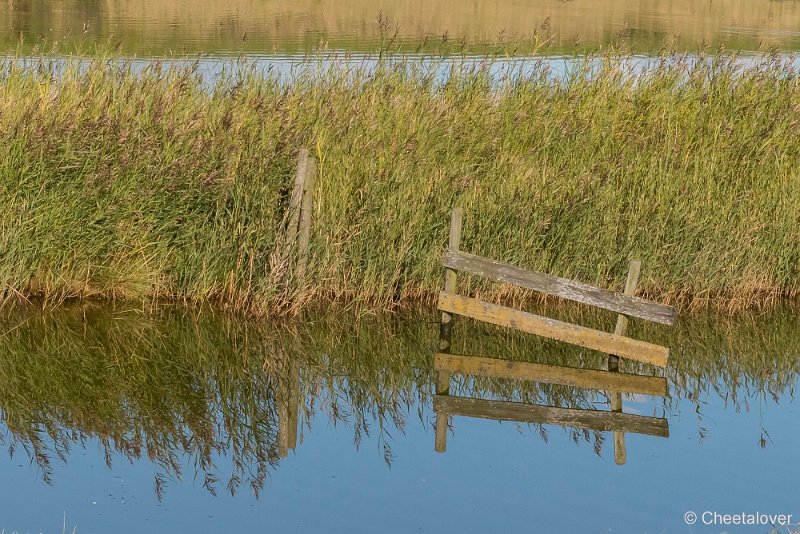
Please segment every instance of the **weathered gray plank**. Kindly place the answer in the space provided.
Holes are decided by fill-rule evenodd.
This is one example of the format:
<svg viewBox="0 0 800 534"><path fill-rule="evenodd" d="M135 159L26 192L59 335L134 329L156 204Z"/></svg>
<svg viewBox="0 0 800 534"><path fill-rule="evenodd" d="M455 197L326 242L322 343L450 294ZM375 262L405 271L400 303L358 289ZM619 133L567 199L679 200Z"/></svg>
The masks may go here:
<svg viewBox="0 0 800 534"><path fill-rule="evenodd" d="M669 427L666 419L613 412L534 405L513 402L434 395L433 406L437 414L442 414L527 423L556 424L556 425L604 431L630 432L661 437L669 437Z"/></svg>
<svg viewBox="0 0 800 534"><path fill-rule="evenodd" d="M440 292L438 306L439 310L470 317L486 322L515 329L574 344L607 353L611 353L627 358L664 367L666 366L669 353L669 348L576 325L497 305L482 302L476 299Z"/></svg>
<svg viewBox="0 0 800 534"><path fill-rule="evenodd" d="M543 293L594 306L626 315L669 325L674 324L677 318L677 310L672 307L659 304L640 298L602 289L583 283L542 273L533 272L511 265L456 250L447 249L443 257L443 265L448 268L537 291Z"/></svg>
<svg viewBox="0 0 800 534"><path fill-rule="evenodd" d="M599 390L611 390L655 396L665 396L667 392L667 383L665 378L589 369L583 369L480 357L437 353L434 357L434 370L439 371L494 378L525 380Z"/></svg>

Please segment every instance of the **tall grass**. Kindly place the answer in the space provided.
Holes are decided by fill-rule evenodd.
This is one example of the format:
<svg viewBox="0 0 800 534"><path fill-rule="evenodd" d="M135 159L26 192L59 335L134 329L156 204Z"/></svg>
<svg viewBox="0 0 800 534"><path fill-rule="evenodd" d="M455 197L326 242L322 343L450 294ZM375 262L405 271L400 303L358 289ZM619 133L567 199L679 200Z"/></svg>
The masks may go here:
<svg viewBox="0 0 800 534"><path fill-rule="evenodd" d="M354 302L369 308L388 308L410 300L430 301L442 284L441 253L447 239L449 212L454 203L466 207L463 249L530 268L614 288L622 287L629 258L643 259L642 294L689 307L742 308L798 295L800 280L800 83L789 62L768 55L745 67L729 56L698 60L670 57L647 63L611 57L578 60L563 77L555 75L543 61L496 80L486 64L396 60L373 63L300 63L287 78L251 65L240 65L208 86L195 66L151 65L144 68L119 60L4 62L0 76L0 289L4 303L40 295L52 303L76 297L211 302L258 316L295 310L311 303ZM294 279L284 259L287 212L296 150L307 145L318 159L309 275L304 283ZM466 289L485 298L526 297L507 288L472 281Z"/></svg>

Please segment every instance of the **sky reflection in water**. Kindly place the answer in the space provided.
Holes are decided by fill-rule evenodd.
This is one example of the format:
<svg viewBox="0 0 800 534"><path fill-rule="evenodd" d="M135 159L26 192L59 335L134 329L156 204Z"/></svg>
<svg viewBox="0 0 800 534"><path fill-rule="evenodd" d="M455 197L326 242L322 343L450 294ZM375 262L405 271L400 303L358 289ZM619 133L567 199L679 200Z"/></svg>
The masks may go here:
<svg viewBox="0 0 800 534"><path fill-rule="evenodd" d="M633 323L632 336L672 347L667 397L626 396L624 412L667 418L669 439L626 433L626 464L616 466L612 433L453 416L444 455L434 452L433 356L437 327L429 311L398 318L310 317L303 323L267 324L169 308L151 314L133 310L79 307L54 312L22 311L3 315L0 372L4 448L14 453L0 463L3 483L0 528L10 532L61 532L64 520L78 532L203 531L351 532L474 531L689 532L682 515L687 511L793 513L800 518L793 496L797 410L793 400L798 368L796 316L789 310L724 319L707 316L684 318L675 329ZM602 355L462 320L452 352L573 367L602 368ZM564 386L454 375L450 394L576 408L609 409L605 392ZM548 314L608 330L614 315L553 307ZM288 450L286 403L297 398L297 447ZM658 369L628 362L622 371L658 375Z"/></svg>

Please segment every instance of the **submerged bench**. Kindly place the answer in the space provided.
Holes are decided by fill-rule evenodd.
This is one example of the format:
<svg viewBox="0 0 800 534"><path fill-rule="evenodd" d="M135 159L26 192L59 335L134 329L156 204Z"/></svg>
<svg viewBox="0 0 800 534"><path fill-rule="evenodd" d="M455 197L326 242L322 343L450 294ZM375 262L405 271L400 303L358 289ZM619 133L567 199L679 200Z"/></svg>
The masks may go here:
<svg viewBox="0 0 800 534"><path fill-rule="evenodd" d="M440 354L449 352L451 342L453 314L460 315L604 352L609 354L609 370L618 366L618 357L626 358L665 367L668 361L669 348L626 337L628 317L634 317L672 326L677 318L677 309L634 296L641 265L638 260L631 261L625 291L621 293L610 291L579 282L542 273L525 270L515 266L459 251L463 216L462 208L454 208L452 212L449 245L443 256L443 265L446 269L445 289L439 294L438 308L442 313L439 348ZM490 279L619 313L615 333L609 333L462 296L456 293L456 271Z"/></svg>

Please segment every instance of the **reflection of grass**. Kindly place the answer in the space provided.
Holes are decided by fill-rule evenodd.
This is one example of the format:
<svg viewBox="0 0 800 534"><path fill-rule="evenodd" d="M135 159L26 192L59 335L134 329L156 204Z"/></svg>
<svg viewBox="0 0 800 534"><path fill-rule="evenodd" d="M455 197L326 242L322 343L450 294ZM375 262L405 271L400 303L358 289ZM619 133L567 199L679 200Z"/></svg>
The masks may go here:
<svg viewBox="0 0 800 534"><path fill-rule="evenodd" d="M21 444L35 458L48 479L50 455L66 458L72 445L93 437L98 437L106 450L106 460L110 464L113 451L131 459L146 455L160 466L168 476L180 476L180 451L191 453L199 469L212 471L212 455L228 447L228 439L239 445L230 448L236 470L230 484L237 484L240 471L246 466L255 465L255 471L248 473L253 483L260 483L266 473L266 467L277 458L267 446L274 435L270 406L272 391L267 373L244 387L235 387L244 369L233 361L217 360L212 368L205 369L205 359L220 354L213 348L225 331L203 331L207 336L193 335L192 323L173 322L171 331L165 331L150 321L127 314L115 316L88 310L87 316L77 313L64 314L53 322L43 315L27 317L27 324L5 336L4 353L8 359L0 375L9 388L7 402L2 403L6 424L14 437L11 447ZM187 351L202 354L202 358L190 360L174 357ZM210 488L216 480L210 473L205 482ZM163 483L163 475L158 475L157 488Z"/></svg>
<svg viewBox="0 0 800 534"><path fill-rule="evenodd" d="M349 332L327 332L325 323L317 323L301 333L278 325L260 326L203 314L197 316L166 310L154 317L127 311L108 312L86 307L52 314L42 312L12 314L3 320L0 350L4 356L0 369L0 412L10 433L8 444L12 454L23 448L41 467L45 480L50 480L53 456L66 461L73 446L94 438L102 442L109 466L115 453L132 460L146 456L159 467L155 488L159 495L169 478L180 477L186 454L210 491L216 491L219 481L214 461L221 454L232 459L233 471L224 482L232 493L245 483L258 493L265 482L269 468L278 462L276 394L289 357L301 362L302 403L301 420L306 426L317 411L322 410L335 421L346 421L353 429L356 442L373 431L383 435L385 420L402 429L408 407L414 402L411 377L420 366L400 367L408 359L404 353L382 354L362 342L357 345L365 354L358 362L352 355L352 342L338 337Z"/></svg>
<svg viewBox="0 0 800 534"><path fill-rule="evenodd" d="M705 43L723 43L730 49L756 50L763 46L797 47L798 39L792 35L800 25L800 12L793 1L782 2L777 10L771 0L727 0L698 4L696 0L593 0L590 8L583 2L556 2L552 0L497 0L485 3L466 3L456 0L383 0L378 3L367 0L294 0L290 2L254 2L247 0L200 0L168 3L161 0L104 0L96 3L83 0L4 0L0 9L0 42L13 48L21 32L29 42L44 36L53 41L72 43L82 41L120 43L126 54L164 54L174 50L190 53L290 53L306 51L323 44L338 50L374 52L387 33L399 28L404 51L413 51L427 40L430 52L445 34L449 40L441 48L456 48L459 41L466 40L473 51L485 50L482 44L502 36L508 41L528 40L535 33L553 34L553 49L568 54L581 49L595 49L615 42L620 28L627 28L631 48L648 54L667 45L684 50L697 50ZM731 23L748 30L734 35L730 30Z"/></svg>
<svg viewBox="0 0 800 534"><path fill-rule="evenodd" d="M305 323L268 324L165 307L153 315L130 310L70 306L55 312L23 310L0 317L0 413L9 433L3 439L12 452L30 454L49 481L53 458L68 461L71 448L97 438L105 448L109 464L116 453L131 460L147 457L159 467L155 489L160 493L170 478L179 477L186 458L212 492L222 481L233 493L244 483L258 493L279 460L277 446L279 385L286 382L286 364L290 359L300 365L300 437L320 415L351 429L356 446L368 435L381 442L387 461L391 461L391 442L412 417L430 423L429 402L433 380L430 361L438 329L430 313L400 321L381 317L356 319L349 315L308 317ZM673 353L668 375L671 396L663 402L668 410L680 410L678 399L691 399L702 421L703 405L717 395L738 410L757 398L769 403L792 391L800 370L794 313L775 312L765 317L742 316L731 322L701 315L674 328L634 325L633 336L670 345ZM454 352L570 366L602 367L603 355L558 343L461 320L456 323ZM607 401L602 393L578 388L489 379L472 379L455 375L452 380L453 393L578 408L601 407ZM613 314L577 313L574 308L550 307L550 314L599 328L611 328ZM232 459L233 469L221 482L214 461L222 454ZM602 435L575 430L572 438L590 441L600 451ZM628 362L625 370L659 375L659 369Z"/></svg>
<svg viewBox="0 0 800 534"><path fill-rule="evenodd" d="M525 76L493 86L484 67L456 65L443 80L436 77L441 65L410 62L382 64L371 74L367 65L323 69L313 62L299 65L289 86L245 68L207 91L192 68L152 66L142 72L96 60L81 73L75 64L56 76L47 61L24 70L7 63L0 79L0 284L4 301L38 294L55 301L76 296L216 302L230 309L265 315L313 301L355 301L376 309L419 298L430 300L441 287L440 253L446 240L449 207L456 203L466 207L464 249L524 266L611 287L622 287L629 256L640 257L646 267L640 286L644 293L664 301L738 308L796 294L800 285L800 196L797 192L800 152L795 138L800 102L796 73L780 61L765 57L757 67L741 70L725 57L694 65L673 57L632 76L618 58L578 65L561 82L552 80L544 63ZM309 281L299 285L286 269L283 235L296 148L309 145L319 159ZM492 300L508 294L507 289L471 284L470 289Z"/></svg>

